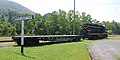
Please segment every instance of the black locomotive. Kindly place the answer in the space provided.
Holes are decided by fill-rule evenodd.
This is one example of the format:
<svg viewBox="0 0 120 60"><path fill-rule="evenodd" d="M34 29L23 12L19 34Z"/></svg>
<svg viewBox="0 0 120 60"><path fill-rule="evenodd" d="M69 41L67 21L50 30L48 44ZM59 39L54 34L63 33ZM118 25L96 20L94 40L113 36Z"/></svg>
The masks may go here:
<svg viewBox="0 0 120 60"><path fill-rule="evenodd" d="M97 39L104 38L108 37L108 35L106 31L106 27L102 25L93 23L86 23L84 24L83 24L81 32L81 36L82 35L85 37L83 38L88 38L90 40Z"/></svg>

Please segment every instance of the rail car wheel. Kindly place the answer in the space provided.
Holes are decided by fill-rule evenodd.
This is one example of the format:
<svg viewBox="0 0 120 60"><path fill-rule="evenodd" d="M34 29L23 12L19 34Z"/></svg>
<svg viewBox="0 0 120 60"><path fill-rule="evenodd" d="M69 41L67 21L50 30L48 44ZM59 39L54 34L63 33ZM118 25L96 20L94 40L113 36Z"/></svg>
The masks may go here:
<svg viewBox="0 0 120 60"><path fill-rule="evenodd" d="M35 45L39 44L39 40L25 40L24 44L27 45Z"/></svg>
<svg viewBox="0 0 120 60"><path fill-rule="evenodd" d="M21 44L21 43L22 42L18 41L16 42L19 47Z"/></svg>
<svg viewBox="0 0 120 60"><path fill-rule="evenodd" d="M72 40L73 42L77 42L80 41L80 38L73 38Z"/></svg>
<svg viewBox="0 0 120 60"><path fill-rule="evenodd" d="M39 40L33 40L25 39L24 41L24 45L27 46L31 45L35 45L39 44ZM20 47L21 43L21 40L19 40L16 42Z"/></svg>
<svg viewBox="0 0 120 60"><path fill-rule="evenodd" d="M91 36L87 39L92 40L96 40L97 38L97 36Z"/></svg>

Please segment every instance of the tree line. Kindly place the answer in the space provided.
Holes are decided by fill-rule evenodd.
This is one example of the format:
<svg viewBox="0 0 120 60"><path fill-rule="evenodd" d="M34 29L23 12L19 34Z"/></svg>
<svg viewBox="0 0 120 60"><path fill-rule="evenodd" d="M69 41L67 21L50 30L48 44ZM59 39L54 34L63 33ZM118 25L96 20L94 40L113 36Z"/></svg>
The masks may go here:
<svg viewBox="0 0 120 60"><path fill-rule="evenodd" d="M66 35L71 35L73 31L74 14L73 10L71 10L67 12L66 12L62 10L57 10L59 11L54 11L50 13L48 13L42 16L42 15L37 13L34 15L34 19L30 20L27 20L23 23L25 23L24 31L25 29L25 35L64 35L68 34ZM21 21L15 21L15 17L16 15L23 16L27 16L31 15L27 13L19 14L13 11L10 11L8 14L8 15L1 14L0 17L0 36L4 36L19 35L21 34ZM105 21L100 22L100 21L97 20L92 18L91 15L84 12L80 13L78 11L74 12L76 13L75 16L75 34L78 35L82 32L79 31L83 28L81 28L83 24L87 22L91 22L100 24L104 24L106 27L109 34L120 34L120 24L119 22L115 22L113 19L113 22Z"/></svg>

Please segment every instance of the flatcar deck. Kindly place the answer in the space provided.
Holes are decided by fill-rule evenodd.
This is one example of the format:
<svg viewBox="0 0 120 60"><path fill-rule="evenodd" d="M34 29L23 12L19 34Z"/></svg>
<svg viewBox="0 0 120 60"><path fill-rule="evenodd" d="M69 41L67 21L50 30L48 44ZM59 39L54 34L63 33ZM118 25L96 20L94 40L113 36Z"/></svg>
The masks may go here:
<svg viewBox="0 0 120 60"><path fill-rule="evenodd" d="M24 38L25 44L32 43L30 44L35 44L39 43L39 40L44 41L78 41L84 36L82 35L40 35L38 36L24 36ZM17 42L18 45L22 44L21 43L21 36L13 36L12 39L16 42Z"/></svg>
<svg viewBox="0 0 120 60"><path fill-rule="evenodd" d="M25 38L29 37L27 38L32 37L71 37L75 36L73 37L77 36L82 37L84 35L39 35L35 36L24 36ZM18 37L22 37L20 36L12 36L17 38Z"/></svg>

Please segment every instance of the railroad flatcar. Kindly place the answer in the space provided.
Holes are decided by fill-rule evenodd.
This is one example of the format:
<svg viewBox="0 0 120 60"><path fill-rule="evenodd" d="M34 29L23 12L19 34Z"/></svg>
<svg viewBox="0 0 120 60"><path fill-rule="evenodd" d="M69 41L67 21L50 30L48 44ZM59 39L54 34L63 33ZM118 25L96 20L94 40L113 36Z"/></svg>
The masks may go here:
<svg viewBox="0 0 120 60"><path fill-rule="evenodd" d="M83 38L87 38L91 40L96 39L102 38L106 38L108 35L106 32L106 27L102 25L90 23L85 23L85 25L84 23L82 27L81 34L79 35L47 35L33 36L24 36L24 45L29 45L38 44L40 40L41 41L58 41L56 42L61 41L78 41L82 38L85 39ZM13 36L12 39L19 45L21 45L21 36Z"/></svg>

